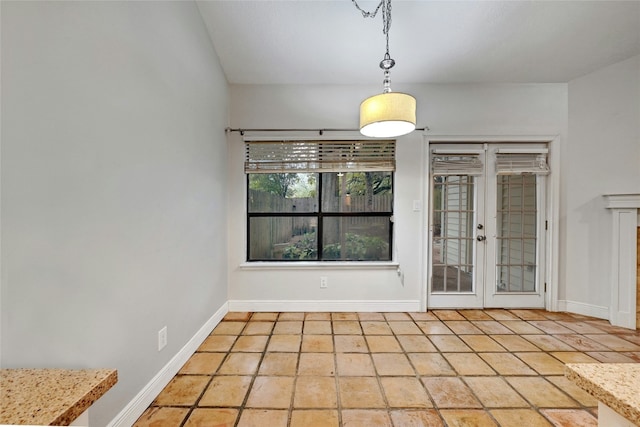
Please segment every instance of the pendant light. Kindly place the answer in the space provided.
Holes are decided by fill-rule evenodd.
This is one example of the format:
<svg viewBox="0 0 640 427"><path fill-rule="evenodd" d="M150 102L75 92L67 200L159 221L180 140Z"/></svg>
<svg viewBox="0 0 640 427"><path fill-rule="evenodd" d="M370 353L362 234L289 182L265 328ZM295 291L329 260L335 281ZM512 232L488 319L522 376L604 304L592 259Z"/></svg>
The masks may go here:
<svg viewBox="0 0 640 427"><path fill-rule="evenodd" d="M416 101L414 97L408 94L391 91L390 70L395 64L389 53L389 31L391 23L391 0L381 0L374 13L367 12L361 9L355 0L352 0L357 9L361 11L364 17L374 17L382 7L383 23L383 32L386 36L386 52L383 59L378 66L384 71L383 93L369 97L360 104L360 131L364 136L385 138L401 136L412 132L416 126Z"/></svg>

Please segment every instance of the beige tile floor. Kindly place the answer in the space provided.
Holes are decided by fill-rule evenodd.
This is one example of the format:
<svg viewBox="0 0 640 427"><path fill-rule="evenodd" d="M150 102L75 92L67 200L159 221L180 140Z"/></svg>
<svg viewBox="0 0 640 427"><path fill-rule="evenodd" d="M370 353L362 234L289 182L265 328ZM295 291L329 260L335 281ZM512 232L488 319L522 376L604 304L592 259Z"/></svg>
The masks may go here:
<svg viewBox="0 0 640 427"><path fill-rule="evenodd" d="M554 313L537 310L438 310L423 313L229 313L139 419L134 426L280 427L384 426L407 427L430 426L597 426L597 401L563 376L564 362L640 362L640 332L610 326L606 321L565 313Z"/></svg>

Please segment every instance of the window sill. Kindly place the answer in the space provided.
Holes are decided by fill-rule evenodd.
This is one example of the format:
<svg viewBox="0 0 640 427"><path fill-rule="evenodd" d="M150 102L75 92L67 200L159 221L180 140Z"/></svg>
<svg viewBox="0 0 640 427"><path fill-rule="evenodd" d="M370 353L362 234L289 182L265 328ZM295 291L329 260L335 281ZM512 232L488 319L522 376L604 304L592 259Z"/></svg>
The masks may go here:
<svg viewBox="0 0 640 427"><path fill-rule="evenodd" d="M381 270L393 270L399 268L399 263L391 261L371 262L315 262L312 261L308 262L245 262L240 264L238 268L245 270L274 270L278 269L287 270L307 270L318 269L322 270L329 269L341 269L364 270L380 269Z"/></svg>

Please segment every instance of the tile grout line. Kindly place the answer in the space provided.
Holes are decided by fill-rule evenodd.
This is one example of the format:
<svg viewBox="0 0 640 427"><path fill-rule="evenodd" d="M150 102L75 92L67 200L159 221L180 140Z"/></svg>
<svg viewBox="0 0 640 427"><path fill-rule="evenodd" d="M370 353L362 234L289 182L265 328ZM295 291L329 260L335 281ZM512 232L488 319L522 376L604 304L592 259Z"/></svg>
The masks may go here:
<svg viewBox="0 0 640 427"><path fill-rule="evenodd" d="M295 368L293 377L293 381L291 394L288 413L287 426L291 425L293 414L295 407L294 405L298 378L297 374L300 361L300 352L302 344L302 337L299 350L297 354ZM283 313L279 312L273 328L271 332L271 335L268 341L270 342L273 335ZM304 325L304 321L303 319L301 329L301 336L303 331ZM265 346L265 354L268 349L268 342Z"/></svg>
<svg viewBox="0 0 640 427"><path fill-rule="evenodd" d="M406 349L402 344L395 333L391 327L391 329L402 350L404 355L413 369L416 375L416 379L424 391L431 405L431 408L423 408L426 410L432 409L437 415L441 422L446 426L446 422L440 411L437 409L435 400L429 391L426 385L422 380L421 375L409 356ZM422 334L415 336L424 336L431 345L437 350L438 350L434 343L430 341L427 335L417 323L416 319L409 315L412 323ZM396 427L402 427L401 425Z"/></svg>
<svg viewBox="0 0 640 427"><path fill-rule="evenodd" d="M336 393L336 408L338 421L338 425L341 426L343 425L342 412L343 408L342 407L340 387L340 379L338 361L338 354L336 346L335 338L335 334L332 334L333 336L332 340L333 344L333 351L334 369L333 376L335 385ZM333 333L333 324L331 319L331 329Z"/></svg>
<svg viewBox="0 0 640 427"><path fill-rule="evenodd" d="M259 361L252 375L251 376L251 380L248 387L242 403L239 408L238 416L234 424L235 427L237 427L241 420L243 414L247 408L247 404L255 383L259 374L260 369L264 360L265 355L267 351L268 345L271 340L272 335L275 328L277 321L273 321L274 325L271 329L264 347L260 355ZM245 327L241 333L244 332L249 325L253 318L256 313L252 313ZM254 321L257 322L270 321L268 320L261 320L259 319ZM231 352L233 348L230 348L229 352ZM279 312L276 318L279 317Z"/></svg>

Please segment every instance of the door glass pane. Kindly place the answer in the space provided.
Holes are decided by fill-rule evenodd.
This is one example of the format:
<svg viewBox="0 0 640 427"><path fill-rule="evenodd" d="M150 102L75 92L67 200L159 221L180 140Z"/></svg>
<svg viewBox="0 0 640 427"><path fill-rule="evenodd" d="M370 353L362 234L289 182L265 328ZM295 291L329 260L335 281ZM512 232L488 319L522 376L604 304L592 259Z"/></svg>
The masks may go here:
<svg viewBox="0 0 640 427"><path fill-rule="evenodd" d="M536 248L537 244L536 175L498 175L497 180L497 279L496 288L497 292L536 292Z"/></svg>
<svg viewBox="0 0 640 427"><path fill-rule="evenodd" d="M431 292L473 292L473 286L474 210L474 177L465 175L445 176L434 176L433 210L432 215L433 220L432 263L432 269Z"/></svg>

